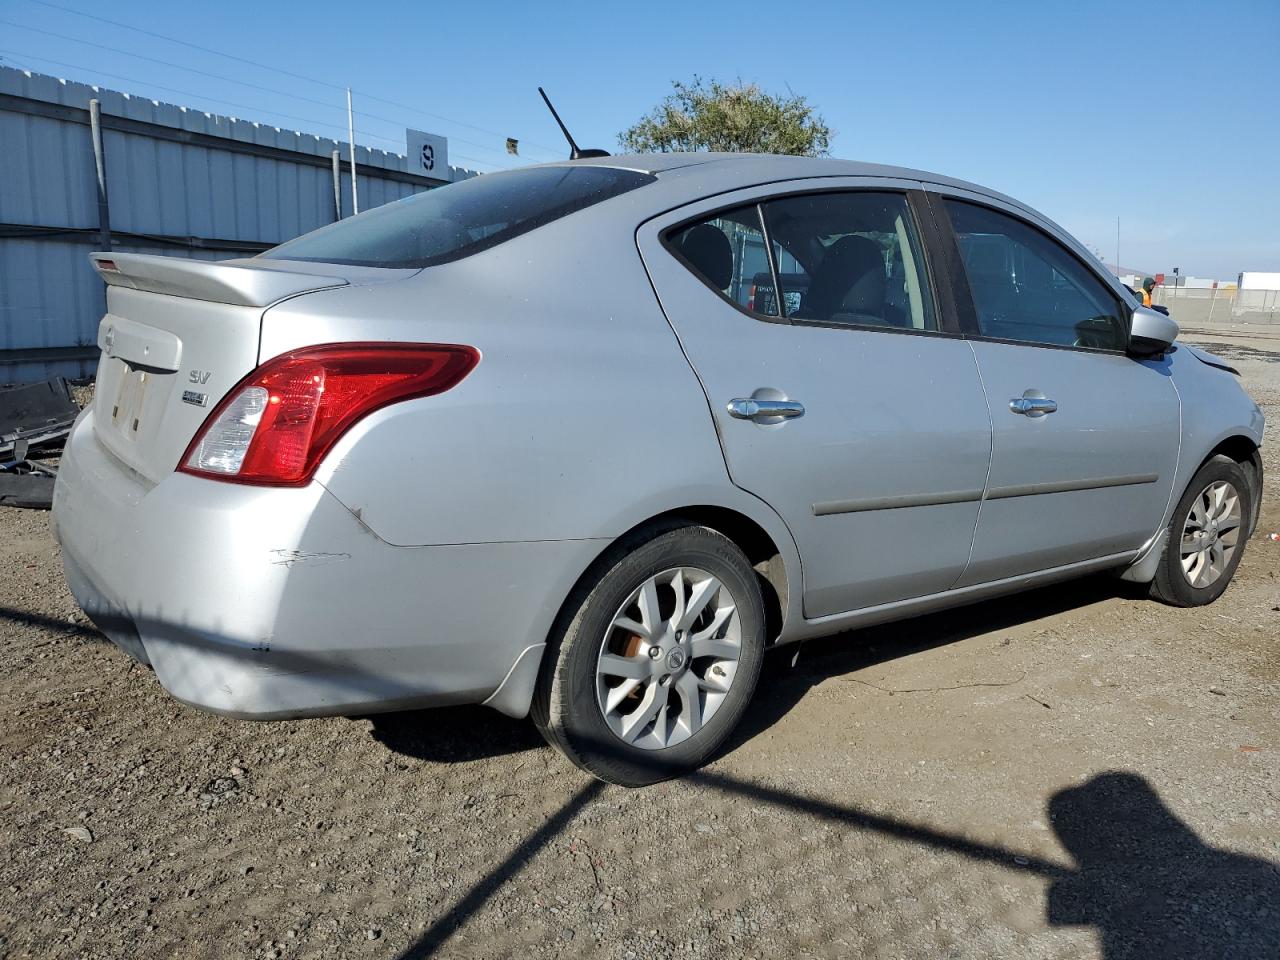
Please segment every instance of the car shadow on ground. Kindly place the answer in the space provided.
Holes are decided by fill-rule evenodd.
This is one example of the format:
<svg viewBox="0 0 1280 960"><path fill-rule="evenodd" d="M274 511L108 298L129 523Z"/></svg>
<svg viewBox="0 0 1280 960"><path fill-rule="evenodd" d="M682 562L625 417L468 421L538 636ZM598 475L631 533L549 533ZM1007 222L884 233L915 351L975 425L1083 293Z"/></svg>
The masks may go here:
<svg viewBox="0 0 1280 960"><path fill-rule="evenodd" d="M17 624L54 635L55 640L65 637L73 637L93 642L109 643L109 641L94 624L82 622L78 619L59 619L34 612L6 606L0 606L0 621Z"/></svg>
<svg viewBox="0 0 1280 960"><path fill-rule="evenodd" d="M779 722L813 687L831 677L843 675L959 641L1110 599L1135 594L1134 586L1108 576L1086 578L969 606L806 642L800 649L792 644L770 652L766 658L759 687L740 724L719 755L730 753ZM372 736L395 752L431 762L467 762L540 748L546 745L528 719L514 720L485 707L465 706L369 715Z"/></svg>
<svg viewBox="0 0 1280 960"><path fill-rule="evenodd" d="M548 747L529 718L514 719L483 706L457 706L372 715L362 719L371 723L371 736L391 750L410 757L433 762L453 763L480 760Z"/></svg>
<svg viewBox="0 0 1280 960"><path fill-rule="evenodd" d="M781 720L813 687L830 678L850 674L974 637L999 631L1111 599L1144 595L1146 589L1105 574L1080 579L922 616L807 641L798 649L791 644L772 651L766 658L757 695L721 754L732 752Z"/></svg>

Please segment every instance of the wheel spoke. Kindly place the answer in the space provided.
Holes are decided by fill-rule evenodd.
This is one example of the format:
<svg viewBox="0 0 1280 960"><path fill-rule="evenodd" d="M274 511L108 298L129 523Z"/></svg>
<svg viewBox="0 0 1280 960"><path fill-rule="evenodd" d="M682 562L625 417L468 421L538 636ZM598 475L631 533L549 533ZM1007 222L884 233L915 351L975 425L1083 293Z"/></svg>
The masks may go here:
<svg viewBox="0 0 1280 960"><path fill-rule="evenodd" d="M1238 514L1238 496L1231 493L1225 494L1218 513L1216 516L1220 529L1224 521Z"/></svg>
<svg viewBox="0 0 1280 960"><path fill-rule="evenodd" d="M1189 519L1189 523L1194 522L1197 529L1201 529L1206 525L1208 517L1208 493L1207 491L1193 502L1191 513Z"/></svg>
<svg viewBox="0 0 1280 960"><path fill-rule="evenodd" d="M676 689L681 701L681 710L678 717L678 721L685 729L689 735L696 733L701 727L703 723L703 712L701 702L701 694L696 676L691 672L685 672L676 683Z"/></svg>
<svg viewBox="0 0 1280 960"><path fill-rule="evenodd" d="M1183 566L1188 580L1193 586L1197 585L1196 582L1205 561L1205 552L1201 550L1184 559Z"/></svg>
<svg viewBox="0 0 1280 960"><path fill-rule="evenodd" d="M737 660L741 651L738 645L726 639L704 638L695 638L691 646L691 653L694 658L705 657L715 657L720 659Z"/></svg>
<svg viewBox="0 0 1280 960"><path fill-rule="evenodd" d="M717 677L709 670L704 677L697 679L697 683L700 689L705 691L719 693L727 693L729 688L730 679L726 677L722 678Z"/></svg>
<svg viewBox="0 0 1280 960"><path fill-rule="evenodd" d="M687 630L700 617L710 601L720 588L720 582L712 576L694 585L687 605L681 617L675 620L678 630Z"/></svg>
<svg viewBox="0 0 1280 960"><path fill-rule="evenodd" d="M691 635L691 639L695 641L708 638L715 638L721 635L736 611L733 606L725 606L717 609L709 625L705 628Z"/></svg>
<svg viewBox="0 0 1280 960"><path fill-rule="evenodd" d="M645 639L651 640L653 638L647 627L641 623L637 622L624 614L621 614L612 621L614 626L628 633L637 635Z"/></svg>
<svg viewBox="0 0 1280 960"><path fill-rule="evenodd" d="M675 604L671 614L666 620L666 626L676 626L683 617L686 603L686 579L683 568L676 568L673 572L670 582L670 586L674 594Z"/></svg>
<svg viewBox="0 0 1280 960"><path fill-rule="evenodd" d="M1209 518L1215 518L1221 514L1227 489L1226 485L1221 483L1216 483L1209 489Z"/></svg>
<svg viewBox="0 0 1280 960"><path fill-rule="evenodd" d="M637 679L627 679L616 687L609 689L605 706L606 714L615 710L645 681Z"/></svg>
<svg viewBox="0 0 1280 960"><path fill-rule="evenodd" d="M1184 536L1181 542L1181 553L1184 557L1190 554L1203 552L1204 544L1202 540L1194 536Z"/></svg>
<svg viewBox="0 0 1280 960"><path fill-rule="evenodd" d="M606 676L640 680L649 677L653 670L652 661L647 658L643 659L636 657L625 657L614 654L603 654L599 661L599 672Z"/></svg>
<svg viewBox="0 0 1280 960"><path fill-rule="evenodd" d="M633 744L638 737L667 705L669 688L659 683L651 683L638 709L623 719L622 738ZM662 741L665 743L665 723Z"/></svg>
<svg viewBox="0 0 1280 960"><path fill-rule="evenodd" d="M1214 543L1209 551L1210 563L1210 571L1215 577L1221 574L1225 566L1225 552L1223 546L1220 541Z"/></svg>
<svg viewBox="0 0 1280 960"><path fill-rule="evenodd" d="M669 687L663 687L664 692L662 696L662 706L655 712L651 735L659 746L665 746L670 740L670 720L668 707L669 695Z"/></svg>
<svg viewBox="0 0 1280 960"><path fill-rule="evenodd" d="M645 635L650 638L655 638L661 634L662 623L657 592L656 578L650 578L641 586L636 601L641 614L643 625L647 632Z"/></svg>

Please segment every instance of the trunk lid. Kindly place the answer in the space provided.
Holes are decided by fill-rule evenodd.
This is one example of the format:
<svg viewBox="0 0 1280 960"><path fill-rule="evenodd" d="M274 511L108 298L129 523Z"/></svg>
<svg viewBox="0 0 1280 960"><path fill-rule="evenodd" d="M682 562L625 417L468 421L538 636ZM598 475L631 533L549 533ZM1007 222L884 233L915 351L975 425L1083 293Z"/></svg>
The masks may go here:
<svg viewBox="0 0 1280 960"><path fill-rule="evenodd" d="M103 446L130 469L154 484L173 472L187 447L213 408L232 387L259 364L262 313L274 303L314 291L353 284L395 280L416 272L282 261L244 260L212 262L132 254L94 253L90 259L107 284L107 311L97 332L101 354L94 402L96 435Z"/></svg>

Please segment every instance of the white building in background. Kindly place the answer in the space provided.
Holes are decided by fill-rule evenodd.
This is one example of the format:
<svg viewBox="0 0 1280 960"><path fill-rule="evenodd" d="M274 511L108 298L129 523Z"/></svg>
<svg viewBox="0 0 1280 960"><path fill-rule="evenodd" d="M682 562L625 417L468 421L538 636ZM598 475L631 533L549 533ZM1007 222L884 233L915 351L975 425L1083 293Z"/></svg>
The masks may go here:
<svg viewBox="0 0 1280 960"><path fill-rule="evenodd" d="M1239 289L1244 290L1280 290L1280 272L1248 271L1239 274Z"/></svg>

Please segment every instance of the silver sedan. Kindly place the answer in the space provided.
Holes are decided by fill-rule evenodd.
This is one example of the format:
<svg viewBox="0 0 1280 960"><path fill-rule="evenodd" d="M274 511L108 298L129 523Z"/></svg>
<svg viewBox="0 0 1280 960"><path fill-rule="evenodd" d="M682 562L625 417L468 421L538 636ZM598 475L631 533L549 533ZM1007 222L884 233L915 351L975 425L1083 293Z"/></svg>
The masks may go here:
<svg viewBox="0 0 1280 960"><path fill-rule="evenodd" d="M69 438L54 510L70 588L102 629L183 702L236 717L267 719L477 702L533 721L576 764L613 783L644 784L700 765L720 748L748 705L767 648L1106 570L1150 586L1153 596L1176 605L1208 604L1226 589L1259 513L1263 417L1223 361L1177 342L1173 320L1143 307L1076 240L1027 206L976 185L918 171L841 161L759 156L677 154L580 160L493 174L426 192L312 232L256 258L215 263L114 253L92 255L108 289L96 398Z"/></svg>

